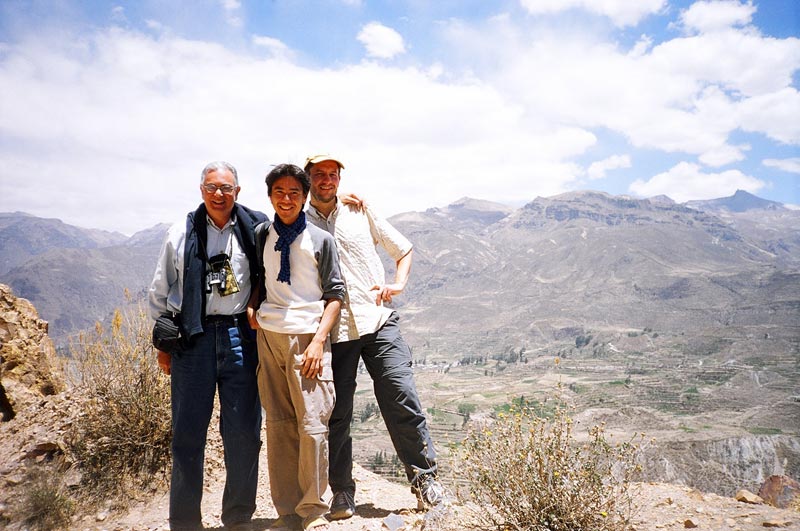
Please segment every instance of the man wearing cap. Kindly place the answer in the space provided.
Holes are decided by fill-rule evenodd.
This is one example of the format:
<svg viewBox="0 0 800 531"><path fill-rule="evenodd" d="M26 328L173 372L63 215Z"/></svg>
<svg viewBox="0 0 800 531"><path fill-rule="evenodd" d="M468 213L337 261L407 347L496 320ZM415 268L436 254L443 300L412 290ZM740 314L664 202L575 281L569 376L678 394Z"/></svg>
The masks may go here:
<svg viewBox="0 0 800 531"><path fill-rule="evenodd" d="M329 483L333 492L330 519L350 518L355 512L355 483L352 476L352 442L350 431L359 358L363 359L372 380L377 401L399 459L404 463L407 477L422 509L443 502L443 489L437 478L436 454L413 378L411 351L400 334L399 317L396 312L382 305L403 291L409 276L412 259L412 244L391 225L365 204L357 205L336 201L343 163L335 157L326 154L311 156L306 160L305 169L311 179L311 199L307 214L308 221L333 234L337 244L341 271L347 290L338 325L331 332L336 403L329 422ZM386 283L384 269L376 248L377 243L381 245L396 263L397 269L393 283Z"/></svg>
<svg viewBox="0 0 800 531"><path fill-rule="evenodd" d="M164 240L149 293L149 312L154 319L164 315L177 315L184 340L170 352L158 351L158 365L171 379L172 423L173 428L169 520L171 531L203 530L201 508L206 437L217 391L220 404L220 429L225 453L226 481L222 502L221 520L227 531L252 530L251 517L255 510L260 444L261 413L256 376L258 359L254 331L249 328L247 311L251 288L258 285L258 265L254 235L255 226L268 218L235 202L240 189L236 169L225 161L209 163L201 173L200 189L203 202L196 210L170 228Z"/></svg>

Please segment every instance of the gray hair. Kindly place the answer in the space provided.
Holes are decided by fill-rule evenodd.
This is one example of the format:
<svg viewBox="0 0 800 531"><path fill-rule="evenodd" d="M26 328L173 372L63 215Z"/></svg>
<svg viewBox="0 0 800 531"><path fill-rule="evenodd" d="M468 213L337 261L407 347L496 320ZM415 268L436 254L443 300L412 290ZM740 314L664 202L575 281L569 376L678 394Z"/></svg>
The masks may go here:
<svg viewBox="0 0 800 531"><path fill-rule="evenodd" d="M238 179L238 175L237 171L234 166L227 162L223 161L215 161L208 164L204 168L201 173L201 184L203 184L207 175L208 174L215 171L230 171L234 177L235 185L238 186L239 184Z"/></svg>

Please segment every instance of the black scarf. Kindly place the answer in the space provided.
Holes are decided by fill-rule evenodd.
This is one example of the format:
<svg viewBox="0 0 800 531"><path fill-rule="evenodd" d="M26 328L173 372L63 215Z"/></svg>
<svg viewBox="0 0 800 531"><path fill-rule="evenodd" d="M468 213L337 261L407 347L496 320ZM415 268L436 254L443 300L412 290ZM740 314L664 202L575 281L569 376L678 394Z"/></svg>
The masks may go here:
<svg viewBox="0 0 800 531"><path fill-rule="evenodd" d="M275 214L273 226L276 230L279 237L274 247L274 251L280 251L281 255L280 264L280 270L276 280L291 285L290 274L290 246L294 241L306 228L306 219L304 211L300 211L298 218L292 224L287 225L282 222L277 214Z"/></svg>
<svg viewBox="0 0 800 531"><path fill-rule="evenodd" d="M183 299L181 309L181 319L184 332L190 339L195 335L203 332L202 320L205 314L205 278L206 272L207 212L205 204L201 204L196 211L189 213L187 217L184 259ZM256 255L254 230L256 225L268 219L265 214L235 203L231 216L236 218L236 222L233 226L233 232L250 263L251 286L258 286L258 259Z"/></svg>

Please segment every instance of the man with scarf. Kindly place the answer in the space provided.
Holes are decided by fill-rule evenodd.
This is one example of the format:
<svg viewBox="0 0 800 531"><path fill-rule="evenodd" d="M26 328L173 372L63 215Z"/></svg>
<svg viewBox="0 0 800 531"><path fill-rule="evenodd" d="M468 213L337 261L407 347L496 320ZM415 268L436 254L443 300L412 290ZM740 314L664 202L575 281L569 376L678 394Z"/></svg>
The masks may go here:
<svg viewBox="0 0 800 531"><path fill-rule="evenodd" d="M200 188L203 203L183 221L177 223L168 230L162 247L149 293L150 314L154 319L164 315L177 316L183 338L182 343L171 352L158 351L158 365L171 379L172 421L173 430L169 520L171 531L203 530L201 512L205 442L217 391L220 404L220 431L223 441L227 481L223 494L221 518L226 530L234 531L251 530L251 517L255 511L260 443L261 414L256 377L257 358L255 335L249 326L247 312L252 287L259 284L254 232L256 225L267 220L266 215L235 203L240 189L236 169L227 162L217 161L209 164L202 170Z"/></svg>
<svg viewBox="0 0 800 531"><path fill-rule="evenodd" d="M266 434L271 495L279 517L270 529L289 529L301 524L303 530L328 530L328 521L324 518L329 506L323 499L328 480L328 421L335 402L329 333L338 318L345 290L340 274L335 241L327 232L307 223L303 210L311 183L302 168L291 164L279 164L266 176L269 197L276 214L271 227L266 222L256 228L257 251L263 280L251 304L258 308L251 324L258 329L258 381L261 400L266 416Z"/></svg>

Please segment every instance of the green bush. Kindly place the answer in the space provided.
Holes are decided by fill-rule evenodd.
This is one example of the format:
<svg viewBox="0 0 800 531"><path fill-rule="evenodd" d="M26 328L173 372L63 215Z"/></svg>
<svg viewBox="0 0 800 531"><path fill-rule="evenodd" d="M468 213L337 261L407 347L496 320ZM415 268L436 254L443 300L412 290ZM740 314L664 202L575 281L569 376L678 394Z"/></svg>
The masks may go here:
<svg viewBox="0 0 800 531"><path fill-rule="evenodd" d="M46 530L67 529L75 509L75 504L67 493L62 482L62 476L53 466L32 468L28 473L25 481L26 489L17 512L25 516L25 522L35 529Z"/></svg>
<svg viewBox="0 0 800 531"><path fill-rule="evenodd" d="M586 442L578 443L573 436L573 422L561 400L549 419L539 418L530 407L515 407L508 413L498 413L496 422L473 427L462 446L456 471L461 484L466 485L468 506L477 507L471 519L475 528L523 531L621 531L629 528L629 523L635 509L629 486L639 468L636 464L636 437L624 443L615 445L609 442L602 426L591 427Z"/></svg>
<svg viewBox="0 0 800 531"><path fill-rule="evenodd" d="M470 403L459 403L457 409L459 414L468 417L475 412L477 408L476 404Z"/></svg>
<svg viewBox="0 0 800 531"><path fill-rule="evenodd" d="M94 333L82 334L72 348L72 355L76 362L74 373L76 387L85 398L84 410L72 427L67 439L71 452L82 473L82 481L89 489L88 494L99 498L123 492L129 487L147 487L163 479L170 460L171 418L169 379L159 371L151 341L151 322L140 305L126 314L116 311L109 330L98 324Z"/></svg>
<svg viewBox="0 0 800 531"><path fill-rule="evenodd" d="M361 423L365 422L374 416L379 415L380 411L377 405L373 402L368 402L358 416Z"/></svg>

